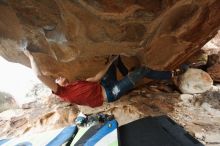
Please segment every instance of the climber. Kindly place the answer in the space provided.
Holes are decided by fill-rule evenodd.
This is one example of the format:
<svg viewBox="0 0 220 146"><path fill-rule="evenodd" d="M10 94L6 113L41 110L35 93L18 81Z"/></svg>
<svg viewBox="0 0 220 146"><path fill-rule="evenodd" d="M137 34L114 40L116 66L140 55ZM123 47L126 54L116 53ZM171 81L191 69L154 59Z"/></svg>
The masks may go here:
<svg viewBox="0 0 220 146"><path fill-rule="evenodd" d="M51 89L53 93L59 96L63 99L71 103L74 103L80 105L86 105L92 107L97 107L102 105L104 101L111 102L115 101L135 87L136 82L146 77L151 79L162 80L169 80L176 74L172 71L157 71L150 69L146 67L141 67L129 73L128 71L121 61L120 57L117 56L110 60L106 67L95 75L96 76L88 78L84 81L75 81L71 83L64 77L60 77L55 80L49 78L49 77L42 74L37 65L32 54L28 50L24 50L25 55L29 58L31 65L32 69L36 74L40 80L44 81L47 86ZM116 68L117 66L122 74L123 74L124 78L118 81L116 78Z"/></svg>

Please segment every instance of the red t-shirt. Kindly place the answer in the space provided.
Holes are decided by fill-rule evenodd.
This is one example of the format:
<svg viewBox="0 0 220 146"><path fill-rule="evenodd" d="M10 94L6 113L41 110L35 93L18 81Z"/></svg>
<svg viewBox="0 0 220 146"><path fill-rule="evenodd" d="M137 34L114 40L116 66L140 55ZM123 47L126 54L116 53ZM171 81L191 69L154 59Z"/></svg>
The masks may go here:
<svg viewBox="0 0 220 146"><path fill-rule="evenodd" d="M71 83L64 87L59 86L56 93L55 94L59 96L65 100L79 105L86 105L92 107L97 107L102 105L103 104L103 100L102 89L100 84L95 82L79 81L78 81Z"/></svg>

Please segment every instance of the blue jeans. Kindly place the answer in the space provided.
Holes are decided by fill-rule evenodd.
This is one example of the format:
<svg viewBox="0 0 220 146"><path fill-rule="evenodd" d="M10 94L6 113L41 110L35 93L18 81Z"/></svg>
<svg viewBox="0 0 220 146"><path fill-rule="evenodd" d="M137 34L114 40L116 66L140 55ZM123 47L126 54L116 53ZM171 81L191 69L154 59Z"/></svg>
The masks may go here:
<svg viewBox="0 0 220 146"><path fill-rule="evenodd" d="M139 68L126 75L123 79L118 81L116 77L116 66L113 64L112 64L106 74L101 81L102 86L105 88L106 93L108 101L108 102L112 102L118 99L123 95L134 88L137 82L145 77L152 79L159 80L167 80L171 79L172 75L172 72L170 71L158 71L150 69L151 68L141 67ZM119 65L118 67L120 67Z"/></svg>

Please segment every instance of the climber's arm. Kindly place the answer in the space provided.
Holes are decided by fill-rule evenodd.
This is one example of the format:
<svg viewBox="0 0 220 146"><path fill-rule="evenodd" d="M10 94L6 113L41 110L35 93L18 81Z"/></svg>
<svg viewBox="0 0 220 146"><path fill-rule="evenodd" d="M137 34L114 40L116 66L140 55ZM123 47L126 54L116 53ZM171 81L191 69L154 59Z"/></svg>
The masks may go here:
<svg viewBox="0 0 220 146"><path fill-rule="evenodd" d="M43 75L38 66L33 56L30 52L31 51L25 50L24 49L24 54L28 57L30 61L31 67L33 71L40 80L54 92L56 92L58 87L56 83L55 84L54 79L49 76L47 76Z"/></svg>
<svg viewBox="0 0 220 146"><path fill-rule="evenodd" d="M105 75L109 68L112 64L118 57L118 56L114 57L107 65L108 66L104 66L106 67L100 71L93 77L87 78L86 81L93 82L97 82L101 80L104 75Z"/></svg>
<svg viewBox="0 0 220 146"><path fill-rule="evenodd" d="M97 82L101 80L104 75L105 75L109 68L111 64L108 64L105 68L100 71L93 77L87 78L86 81L93 82Z"/></svg>

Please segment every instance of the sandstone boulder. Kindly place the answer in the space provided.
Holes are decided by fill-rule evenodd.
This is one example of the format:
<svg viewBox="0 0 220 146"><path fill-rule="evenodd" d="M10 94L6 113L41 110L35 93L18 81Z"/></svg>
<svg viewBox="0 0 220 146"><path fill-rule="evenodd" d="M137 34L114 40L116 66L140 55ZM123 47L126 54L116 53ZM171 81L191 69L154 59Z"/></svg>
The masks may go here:
<svg viewBox="0 0 220 146"><path fill-rule="evenodd" d="M191 69L193 68L189 69L180 77L179 86L179 88L182 93L191 94L198 93L202 93L208 90L212 87L213 83L213 81L208 73L204 72L203 70L197 69Z"/></svg>

